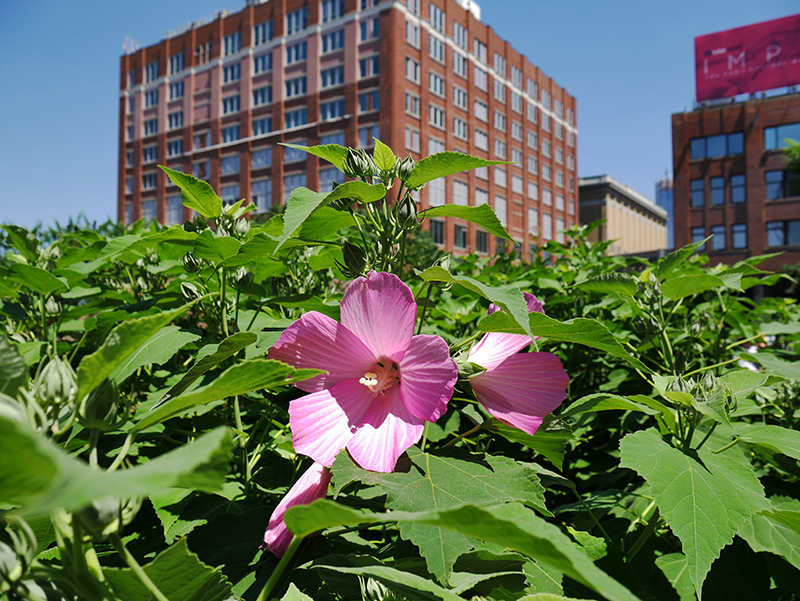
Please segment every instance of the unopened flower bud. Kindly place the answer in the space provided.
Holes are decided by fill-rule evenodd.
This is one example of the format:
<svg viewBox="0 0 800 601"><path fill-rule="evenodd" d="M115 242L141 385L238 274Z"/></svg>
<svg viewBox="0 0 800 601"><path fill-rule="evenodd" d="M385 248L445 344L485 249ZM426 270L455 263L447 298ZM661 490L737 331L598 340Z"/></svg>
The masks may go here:
<svg viewBox="0 0 800 601"><path fill-rule="evenodd" d="M100 385L81 401L78 413L78 420L84 427L93 429L108 430L117 426L116 421L118 410L119 394L116 384L109 379L105 379Z"/></svg>
<svg viewBox="0 0 800 601"><path fill-rule="evenodd" d="M346 241L342 248L345 265L351 276L355 277L362 274L367 264L366 255L365 251L359 246Z"/></svg>
<svg viewBox="0 0 800 601"><path fill-rule="evenodd" d="M374 175L377 169L371 156L362 150L349 148L346 156L342 162L342 171L349 177L353 178L368 177Z"/></svg>
<svg viewBox="0 0 800 601"><path fill-rule="evenodd" d="M433 266L440 267L449 273L451 262L451 256L449 253L434 261ZM447 290L451 288L453 284L452 282L438 282L434 281L430 283L442 290Z"/></svg>
<svg viewBox="0 0 800 601"><path fill-rule="evenodd" d="M140 507L140 502L136 500L121 501L114 497L110 496L95 501L78 514L79 519L89 533L97 539L119 531L133 520Z"/></svg>
<svg viewBox="0 0 800 601"><path fill-rule="evenodd" d="M43 368L36 379L35 386L36 396L41 400L43 405L68 405L73 403L77 394L77 380L76 375L70 364L56 356Z"/></svg>
<svg viewBox="0 0 800 601"><path fill-rule="evenodd" d="M396 176L401 179L404 183L407 182L416 166L416 161L410 155L403 159L398 159L395 166Z"/></svg>
<svg viewBox="0 0 800 601"><path fill-rule="evenodd" d="M185 270L190 273L194 273L198 271L201 265L199 261L195 258L193 254L190 252L180 259L180 263Z"/></svg>
<svg viewBox="0 0 800 601"><path fill-rule="evenodd" d="M417 204L411 194L406 193L400 203L398 203L396 210L396 217L398 225L402 228L408 230L416 228L419 224L417 206Z"/></svg>
<svg viewBox="0 0 800 601"><path fill-rule="evenodd" d="M61 305L55 298L51 296L47 300L45 304L45 313L49 316L56 316L60 314L62 309Z"/></svg>
<svg viewBox="0 0 800 601"><path fill-rule="evenodd" d="M249 220L241 218L236 221L235 226L235 231L238 236L243 237L249 232L250 226Z"/></svg>
<svg viewBox="0 0 800 601"><path fill-rule="evenodd" d="M240 267L232 277L232 284L235 289L240 291L247 287L251 283L253 279L253 275L249 272L243 267Z"/></svg>
<svg viewBox="0 0 800 601"><path fill-rule="evenodd" d="M191 282L181 282L180 287L182 296L188 301L192 301L201 296L200 292L195 284Z"/></svg>

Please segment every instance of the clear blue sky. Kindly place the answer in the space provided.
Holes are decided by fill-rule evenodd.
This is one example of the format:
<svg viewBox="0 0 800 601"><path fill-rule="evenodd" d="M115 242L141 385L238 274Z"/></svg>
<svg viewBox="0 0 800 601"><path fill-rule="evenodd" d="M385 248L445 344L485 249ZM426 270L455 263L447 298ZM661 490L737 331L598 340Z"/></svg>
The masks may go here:
<svg viewBox="0 0 800 601"><path fill-rule="evenodd" d="M144 46L158 42L168 29L208 15L219 9L239 10L244 0L137 0L39 0L35 2L0 0L0 222L32 226L39 221L50 224L84 212L93 221L116 215L119 56L126 33ZM798 0L674 0L667 2L648 0L577 0L557 2L529 0L482 0L482 19L578 99L580 176L607 173L652 198L654 182L671 168L670 113L691 109L694 96L693 43L694 36L798 13Z"/></svg>

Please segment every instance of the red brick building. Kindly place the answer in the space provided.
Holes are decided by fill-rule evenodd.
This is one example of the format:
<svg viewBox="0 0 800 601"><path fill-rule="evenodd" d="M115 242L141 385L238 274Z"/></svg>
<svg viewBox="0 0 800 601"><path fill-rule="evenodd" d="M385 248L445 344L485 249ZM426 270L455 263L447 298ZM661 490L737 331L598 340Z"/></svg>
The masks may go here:
<svg viewBox="0 0 800 601"><path fill-rule="evenodd" d="M480 20L480 8L471 0L248 0L244 10L171 30L160 43L121 56L118 216L127 223L142 218L177 224L189 216L180 203L180 193L155 165L162 164L207 179L227 204L245 196L262 211L286 201L298 185L324 191L344 176L327 162L276 143L331 144L372 148L374 136L391 146L400 157L410 153L416 160L446 149L517 163L453 176L427 185L418 198L423 208L448 203L491 204L521 248L577 223L577 148L576 101ZM496 242L481 229L460 220L430 220L433 239L450 250L494 252Z"/></svg>
<svg viewBox="0 0 800 601"><path fill-rule="evenodd" d="M713 263L732 263L751 256L782 251L781 256L768 260L764 265L772 270L783 264L800 262L800 187L787 170L783 150L786 138L800 140L800 92L776 96L755 98L741 102L732 102L672 115L674 180L675 248L714 234L705 249Z"/></svg>

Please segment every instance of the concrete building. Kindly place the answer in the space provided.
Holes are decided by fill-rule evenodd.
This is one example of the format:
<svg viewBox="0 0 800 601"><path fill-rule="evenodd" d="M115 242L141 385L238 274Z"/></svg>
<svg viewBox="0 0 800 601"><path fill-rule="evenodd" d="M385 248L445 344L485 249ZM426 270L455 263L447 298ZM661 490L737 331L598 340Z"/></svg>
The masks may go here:
<svg viewBox="0 0 800 601"><path fill-rule="evenodd" d="M713 263L734 263L751 256L777 252L784 253L762 264L770 270L783 264L800 262L800 182L787 171L783 150L787 137L800 141L800 92L767 97L761 96L737 102L733 100L707 104L691 112L672 115L674 178L675 241L676 248L714 235L704 248Z"/></svg>
<svg viewBox="0 0 800 601"><path fill-rule="evenodd" d="M575 100L480 20L480 7L472 0L248 0L244 9L231 15L226 12L169 31L161 42L121 56L118 216L127 223L142 218L176 224L190 215L181 205L179 193L157 167L159 163L207 179L227 204L246 196L261 212L288 200L292 190L300 186L326 191L344 176L327 162L277 144L285 141L307 145L336 144L371 149L376 136L400 154L421 158L446 149L516 163L452 176L428 185L420 194L421 209L446 203L491 204L520 247L556 236L554 231L576 224L577 121ZM497 242L479 227L454 219L428 221L434 240L448 250L493 252Z"/></svg>
<svg viewBox="0 0 800 601"><path fill-rule="evenodd" d="M667 248L674 249L674 210L673 187L673 181L671 177L666 177L665 179L657 181L655 187L655 200L656 204L667 212Z"/></svg>
<svg viewBox="0 0 800 601"><path fill-rule="evenodd" d="M607 175L579 178L580 224L587 224L600 220L605 221L590 234L589 241L596 242L613 240L608 253L616 255L655 251L666 248L667 240L667 212L638 192Z"/></svg>

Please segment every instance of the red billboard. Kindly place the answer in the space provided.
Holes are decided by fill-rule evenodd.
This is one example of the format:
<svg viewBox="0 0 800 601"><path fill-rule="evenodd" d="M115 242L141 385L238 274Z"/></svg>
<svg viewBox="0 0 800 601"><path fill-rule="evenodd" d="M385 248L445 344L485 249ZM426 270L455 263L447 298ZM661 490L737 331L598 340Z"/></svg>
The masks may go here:
<svg viewBox="0 0 800 601"><path fill-rule="evenodd" d="M800 84L800 14L701 36L695 38L696 79L697 101L733 96Z"/></svg>

